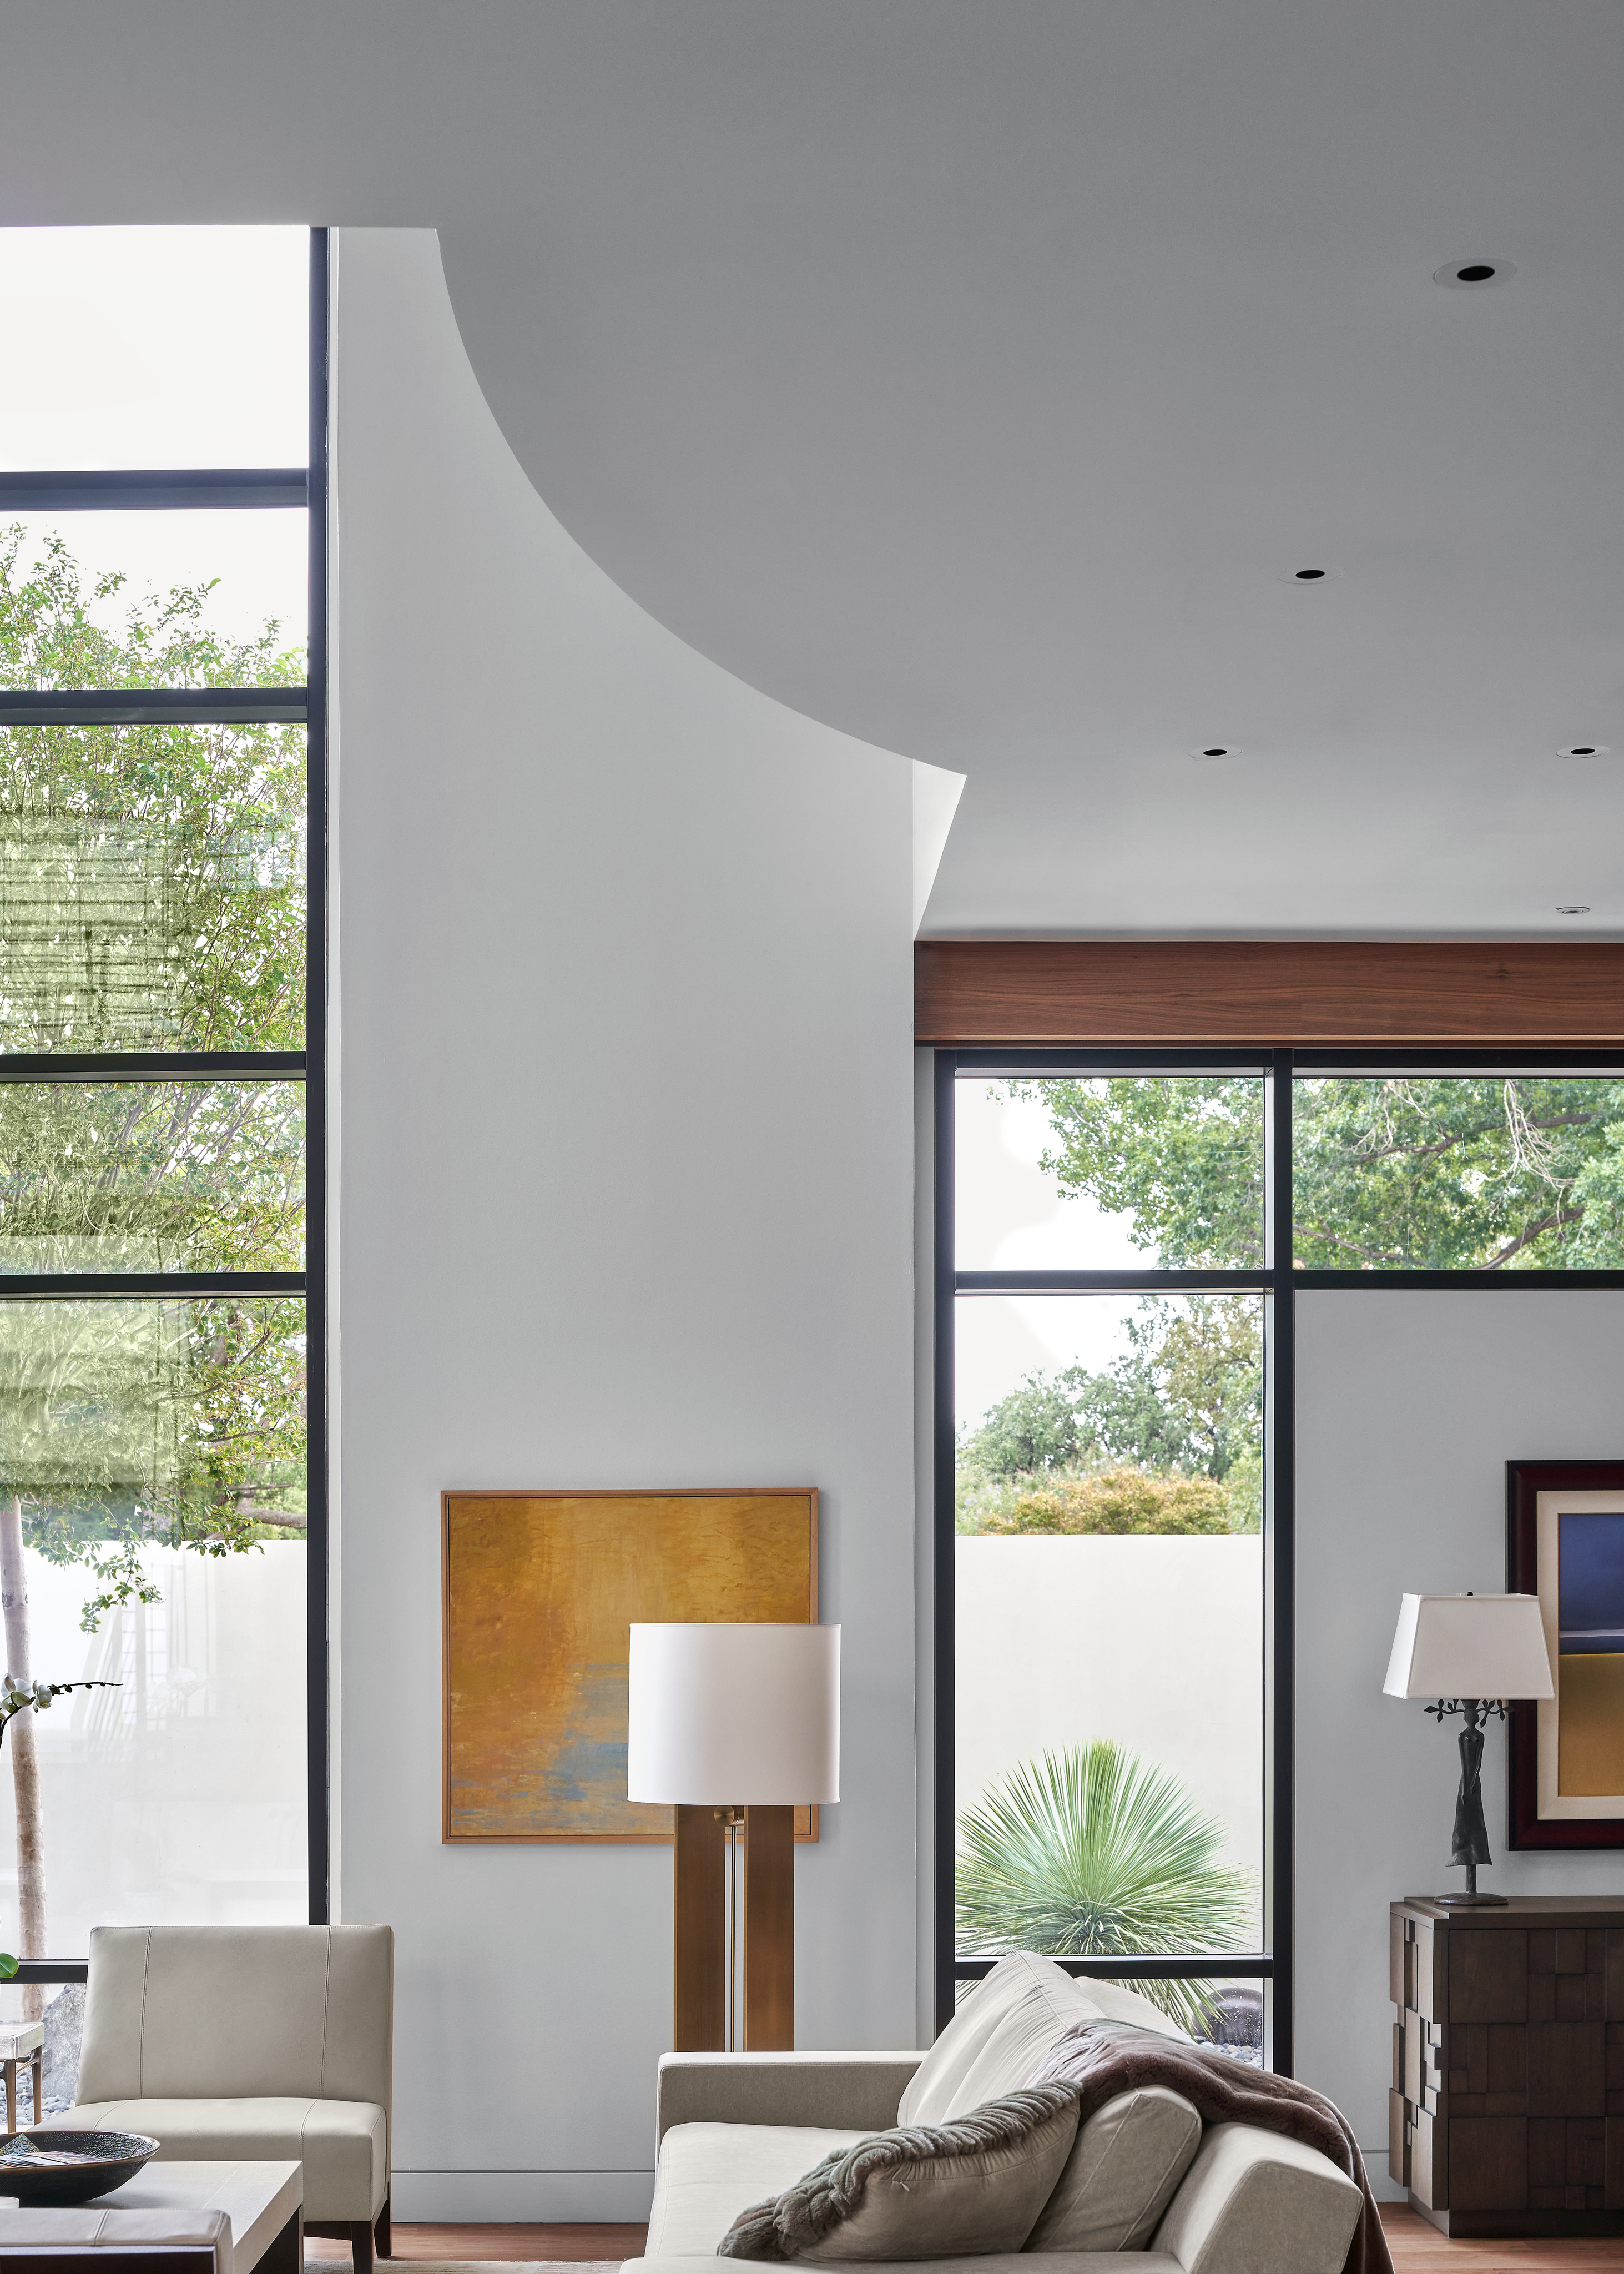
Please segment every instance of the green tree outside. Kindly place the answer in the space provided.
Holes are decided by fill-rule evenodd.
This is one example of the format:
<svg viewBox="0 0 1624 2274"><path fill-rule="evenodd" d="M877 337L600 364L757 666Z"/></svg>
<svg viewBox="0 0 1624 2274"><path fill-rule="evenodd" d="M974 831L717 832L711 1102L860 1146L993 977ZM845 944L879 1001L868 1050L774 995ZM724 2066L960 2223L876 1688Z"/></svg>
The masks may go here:
<svg viewBox="0 0 1624 2274"><path fill-rule="evenodd" d="M961 1532L1023 1530L1256 1532L1261 1525L1261 1306L1254 1296L1197 1295L1171 1300L1150 1297L1126 1322L1128 1351L1099 1374L1077 1366L1051 1375L1032 1374L960 1442L956 1477L956 1522Z"/></svg>
<svg viewBox="0 0 1624 2274"><path fill-rule="evenodd" d="M304 731L278 725L55 725L0 727L0 1050L23 1052L300 1049L304 1044ZM22 1549L87 1570L86 1630L115 1607L157 1599L140 1557L149 1543L221 1556L304 1532L305 1345L304 1301L224 1295L187 1299L0 1302L0 1555L9 1669L22 1681L31 1674ZM0 1083L0 1271L297 1269L304 1266L304 1118L301 1084L109 1081ZM207 585L137 605L115 636L91 613L124 581L106 576L88 589L60 538L25 570L20 527L0 541L0 682L18 689L302 684L305 659L281 646L274 624L249 644L223 644L206 626ZM44 1879L32 1710L13 1728L24 1957L45 1954Z"/></svg>
<svg viewBox="0 0 1624 2274"><path fill-rule="evenodd" d="M1595 1076L1325 1076L1294 1082L1293 1261L1300 1268L1471 1269L1617 1268L1624 1254L1624 1081ZM1011 1094L1038 1098L1049 1110L1056 1142L1041 1161L1063 1193L1091 1197L1101 1209L1132 1215L1133 1242L1165 1268L1257 1267L1262 1260L1264 1152L1260 1081L1222 1077L1071 1079L1011 1084Z"/></svg>
<svg viewBox="0 0 1624 2274"><path fill-rule="evenodd" d="M1293 1261L1297 1267L1383 1270L1618 1268L1624 1260L1624 1081L1591 1076L1324 1076L1294 1081ZM988 1413L961 1443L957 1500L961 1530L1031 1529L1041 1504L1064 1510L1064 1529L1123 1528L1121 1502L1081 1487L1114 1465L1142 1471L1166 1489L1203 1476L1228 1487L1237 1529L1255 1529L1261 1515L1261 1350L1259 1306L1242 1298L1195 1297L1186 1310L1148 1299L1129 1328L1130 1352L1103 1373L1034 1374ZM1129 1237L1157 1267L1256 1268L1263 1262L1264 1176L1263 1083L1254 1076L1065 1078L1010 1083L1009 1094L1042 1103L1055 1138L1041 1163L1062 1191L1130 1218ZM1187 1528L1192 1512L1169 1502L1167 1528Z"/></svg>

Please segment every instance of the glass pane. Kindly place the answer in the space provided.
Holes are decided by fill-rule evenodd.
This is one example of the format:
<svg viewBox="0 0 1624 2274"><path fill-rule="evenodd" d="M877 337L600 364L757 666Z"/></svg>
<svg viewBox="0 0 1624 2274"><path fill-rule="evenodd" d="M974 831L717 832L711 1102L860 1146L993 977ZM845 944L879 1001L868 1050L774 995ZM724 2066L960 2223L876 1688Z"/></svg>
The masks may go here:
<svg viewBox="0 0 1624 2274"><path fill-rule="evenodd" d="M11 1052L204 1049L299 1050L304 1043L305 731L290 726L174 726L0 727L0 1050Z"/></svg>
<svg viewBox="0 0 1624 2274"><path fill-rule="evenodd" d="M7 568L0 603L0 684L9 688L303 683L307 674L307 515L301 510L62 512L8 516L0 546Z"/></svg>
<svg viewBox="0 0 1624 2274"><path fill-rule="evenodd" d="M1226 1979L1193 1977L1168 1984L1156 2001L1189 2015L1195 2041L1205 2048L1254 2067L1263 2067L1267 2023L1269 1984L1254 1977L1238 1977ZM1144 1995L1148 1988L1146 1980L1090 1975L1086 1979L1104 1982ZM980 1986L982 1977L958 1979L954 1992L955 2007L962 2005Z"/></svg>
<svg viewBox="0 0 1624 2274"><path fill-rule="evenodd" d="M1624 1079L1578 1075L1304 1077L1294 1082L1294 1261L1300 1267L1373 1270L1439 1269L1618 1269L1624 1264Z"/></svg>
<svg viewBox="0 0 1624 2274"><path fill-rule="evenodd" d="M20 1615L35 1680L113 1683L56 1699L48 1713L19 1717L5 1735L8 1753L23 1722L36 1721L49 1955L82 1956L96 1922L299 1920L305 1916L304 1458L304 1313L302 1300L214 1298L178 1302L0 1301L0 1569L19 1537L27 1610L7 1614L7 1659L18 1665ZM13 1840L0 1830L0 1917L19 1920ZM10 1775L0 1780L0 1820L17 1807Z"/></svg>
<svg viewBox="0 0 1624 2274"><path fill-rule="evenodd" d="M146 1084L0 1082L0 1272L303 1269L304 1099L303 1084L235 1082Z"/></svg>
<svg viewBox="0 0 1624 2274"><path fill-rule="evenodd" d="M1192 1979L1176 1986L1188 1996L1193 2014L1192 2033L1197 2042L1224 2056L1253 2067L1263 2067L1267 2021L1267 1983L1259 1979L1238 1977L1229 1979Z"/></svg>
<svg viewBox="0 0 1624 2274"><path fill-rule="evenodd" d="M976 1956L1023 1946L1075 1955L1259 1948L1263 1843L1262 1301L1257 1296L963 1298L955 1307L958 1374L956 1707L959 1947ZM1205 1990L1143 1982L1136 1986L1189 2022L1206 2016Z"/></svg>
<svg viewBox="0 0 1624 2274"><path fill-rule="evenodd" d="M304 229L109 227L0 230L0 299L13 315L0 373L0 466L36 469L301 465L307 458L308 233Z"/></svg>
<svg viewBox="0 0 1624 2274"><path fill-rule="evenodd" d="M1089 1269L1261 1266L1263 1256L1264 1134L1260 1076L1096 1077L989 1082L985 1076L964 1075L956 1084L956 1242L960 1269Z"/></svg>

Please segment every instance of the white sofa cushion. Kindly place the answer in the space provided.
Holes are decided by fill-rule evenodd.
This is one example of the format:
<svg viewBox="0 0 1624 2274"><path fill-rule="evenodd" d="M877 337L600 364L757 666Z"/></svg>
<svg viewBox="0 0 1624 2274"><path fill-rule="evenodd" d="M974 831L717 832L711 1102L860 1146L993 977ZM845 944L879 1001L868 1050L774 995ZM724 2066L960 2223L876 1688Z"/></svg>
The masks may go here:
<svg viewBox="0 0 1624 2274"><path fill-rule="evenodd" d="M1081 2020L1120 2020L1189 2042L1186 2034L1140 1994L1070 1976L1049 1958L1024 1951L1002 1959L958 2009L901 2096L898 2124L942 2124L1027 2084L1036 2067L1067 2029Z"/></svg>
<svg viewBox="0 0 1624 2274"><path fill-rule="evenodd" d="M1184 2180L1152 2240L1154 2248L1175 2255L1188 2274L1315 2274L1315 2269L1340 2269L1363 2210L1362 2190L1314 2149L1248 2125L1225 2122L1210 2127Z"/></svg>
<svg viewBox="0 0 1624 2274"><path fill-rule="evenodd" d="M190 2099L130 2098L86 2102L49 2120L48 2128L113 2129L147 2134L161 2142L154 2161L297 2160L304 2165L304 2215L308 2221L373 2221L380 2211L388 2188L387 2120L381 2105L357 2101L298 2097Z"/></svg>
<svg viewBox="0 0 1624 2274"><path fill-rule="evenodd" d="M1026 2246L1032 2251L1115 2251L1143 2249L1200 2146L1203 2121L1191 2102L1162 2087L1146 2087L1120 2095L1099 2108L1079 2129L1072 2151Z"/></svg>
<svg viewBox="0 0 1624 2274"><path fill-rule="evenodd" d="M715 2257L719 2241L740 2212L765 2195L779 2194L826 2156L873 2135L864 2131L752 2124L686 2123L669 2127L661 2144L646 2248L649 2258Z"/></svg>

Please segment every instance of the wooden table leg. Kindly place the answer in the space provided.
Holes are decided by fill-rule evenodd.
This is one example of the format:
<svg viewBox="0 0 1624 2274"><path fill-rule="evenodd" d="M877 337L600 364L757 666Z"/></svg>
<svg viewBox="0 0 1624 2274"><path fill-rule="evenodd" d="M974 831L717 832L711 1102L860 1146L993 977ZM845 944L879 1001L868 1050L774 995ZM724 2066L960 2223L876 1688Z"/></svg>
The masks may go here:
<svg viewBox="0 0 1624 2274"><path fill-rule="evenodd" d="M32 2073L32 2125L42 2125L44 2119L44 2107L42 2088L42 2073L43 2048L42 2044L33 2053L31 2064Z"/></svg>
<svg viewBox="0 0 1624 2274"><path fill-rule="evenodd" d="M6 2103L6 2126L8 2136L14 2135L18 2131L17 2090L17 2060L13 2058L5 2060L3 2065Z"/></svg>

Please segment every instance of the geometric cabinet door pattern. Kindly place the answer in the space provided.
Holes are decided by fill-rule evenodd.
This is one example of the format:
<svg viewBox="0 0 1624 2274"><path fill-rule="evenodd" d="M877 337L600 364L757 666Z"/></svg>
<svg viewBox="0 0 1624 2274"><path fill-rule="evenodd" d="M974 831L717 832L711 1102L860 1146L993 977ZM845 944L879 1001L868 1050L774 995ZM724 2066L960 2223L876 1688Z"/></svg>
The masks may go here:
<svg viewBox="0 0 1624 2274"><path fill-rule="evenodd" d="M1396 2009L1389 2135L1390 2173L1408 2187L1411 2204L1449 2236L1624 2234L1624 1897L1513 1898L1505 1909L1461 1911L1417 1897L1391 1906L1390 1992Z"/></svg>

